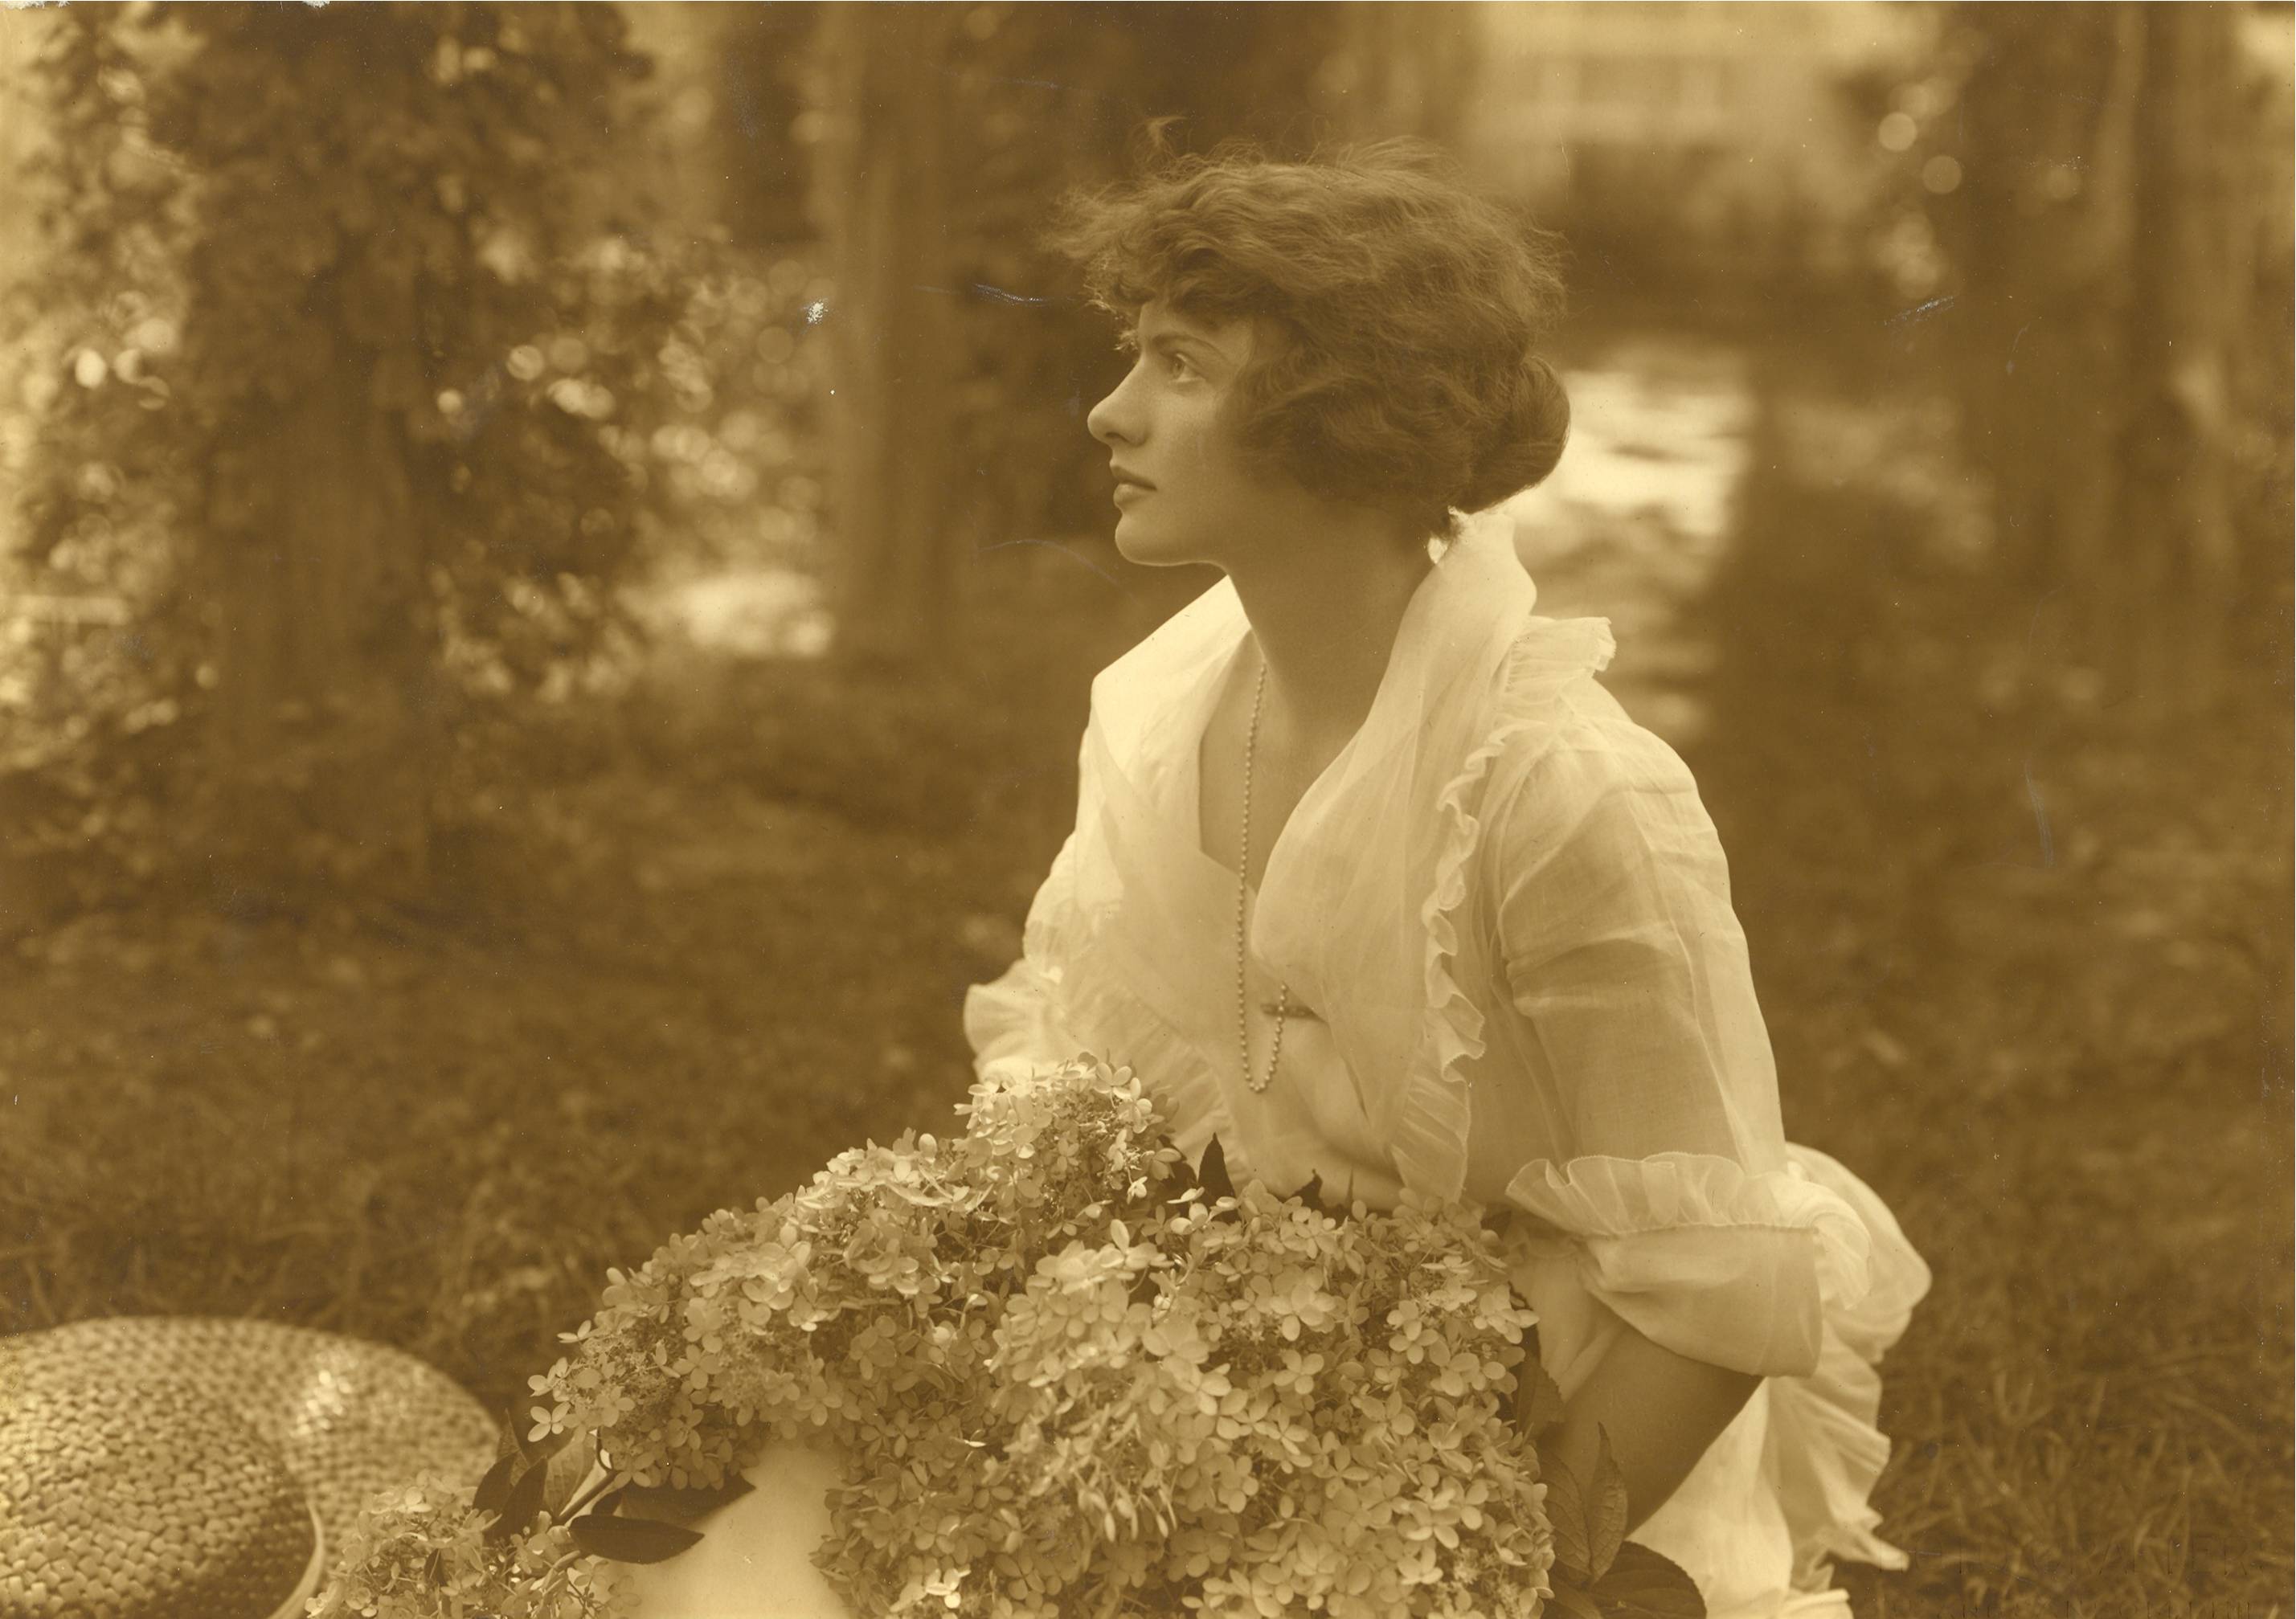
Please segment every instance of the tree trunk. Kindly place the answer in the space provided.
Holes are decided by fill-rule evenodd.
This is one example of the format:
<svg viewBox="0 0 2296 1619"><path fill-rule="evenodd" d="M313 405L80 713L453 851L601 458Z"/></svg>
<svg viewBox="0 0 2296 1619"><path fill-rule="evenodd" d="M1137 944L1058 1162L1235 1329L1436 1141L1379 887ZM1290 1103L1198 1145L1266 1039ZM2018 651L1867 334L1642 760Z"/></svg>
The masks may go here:
<svg viewBox="0 0 2296 1619"><path fill-rule="evenodd" d="M2230 348L2236 327L2243 268L2234 151L2236 84L2233 9L2220 4L2150 4L2144 8L2145 71L2138 116L2133 300L2128 329L2132 411L2126 444L2123 547L2128 562L2120 617L2128 686L2141 705L2157 714L2189 712L2213 700L2225 684L2224 652L2239 576L2237 549L2226 497L2230 433Z"/></svg>
<svg viewBox="0 0 2296 1619"><path fill-rule="evenodd" d="M214 740L217 790L207 839L231 903L266 909L284 887L311 878L356 883L364 893L405 898L421 894L430 877L429 795L436 740L431 622L405 451L395 421L374 405L372 354L343 342L303 394L246 422L221 494L243 520L217 522L212 578L219 621Z"/></svg>
<svg viewBox="0 0 2296 1619"><path fill-rule="evenodd" d="M2136 7L1987 4L1964 9L1962 16L1981 34L1983 54L1965 90L1963 122L1965 171L1964 231L1955 256L1966 266L1961 385L1970 451L1990 478L1997 570L2069 629L2075 658L2103 663L2116 631L2108 602L2116 457L2122 430L2121 325L2127 303L2131 138L2143 27ZM2038 660L2060 665L2062 650L2036 647Z"/></svg>
<svg viewBox="0 0 2296 1619"><path fill-rule="evenodd" d="M949 477L956 287L949 275L949 94L944 72L964 8L936 4L825 4L819 34L828 119L816 178L816 211L827 244L835 292L826 312L834 376L829 414L832 526L839 553L837 647L841 657L860 664L908 667L943 652L951 633L956 581Z"/></svg>

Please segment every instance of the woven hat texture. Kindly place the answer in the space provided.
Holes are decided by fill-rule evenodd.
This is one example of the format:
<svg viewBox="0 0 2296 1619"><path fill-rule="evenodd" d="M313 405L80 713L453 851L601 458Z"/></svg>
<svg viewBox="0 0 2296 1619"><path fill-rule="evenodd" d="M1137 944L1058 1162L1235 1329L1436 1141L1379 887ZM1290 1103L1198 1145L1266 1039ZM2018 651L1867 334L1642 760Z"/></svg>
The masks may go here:
<svg viewBox="0 0 2296 1619"><path fill-rule="evenodd" d="M0 1340L0 1619L268 1619L315 1581L324 1547L337 1541L371 1495L425 1472L472 1485L494 1455L494 1427L481 1407L448 1378L398 1351L316 1331L256 1321L119 1317Z"/></svg>

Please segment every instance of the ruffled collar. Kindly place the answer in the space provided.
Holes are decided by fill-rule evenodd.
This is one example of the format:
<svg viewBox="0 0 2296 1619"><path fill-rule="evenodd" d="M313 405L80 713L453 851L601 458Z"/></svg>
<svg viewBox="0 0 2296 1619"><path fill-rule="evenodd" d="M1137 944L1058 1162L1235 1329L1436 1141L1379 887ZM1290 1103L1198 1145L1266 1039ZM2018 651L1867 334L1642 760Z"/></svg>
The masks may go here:
<svg viewBox="0 0 2296 1619"><path fill-rule="evenodd" d="M1513 521L1502 513L1488 512L1471 518L1416 589L1403 617L1385 672L1363 725L1317 786L1358 778L1390 754L1396 742L1419 730L1429 707L1445 699L1464 672L1493 666L1493 636L1513 640L1535 605L1538 590L1513 549ZM1142 761L1153 744L1172 742L1164 727L1194 710L1240 650L1250 627L1232 581L1221 579L1095 677L1091 718L1119 762Z"/></svg>

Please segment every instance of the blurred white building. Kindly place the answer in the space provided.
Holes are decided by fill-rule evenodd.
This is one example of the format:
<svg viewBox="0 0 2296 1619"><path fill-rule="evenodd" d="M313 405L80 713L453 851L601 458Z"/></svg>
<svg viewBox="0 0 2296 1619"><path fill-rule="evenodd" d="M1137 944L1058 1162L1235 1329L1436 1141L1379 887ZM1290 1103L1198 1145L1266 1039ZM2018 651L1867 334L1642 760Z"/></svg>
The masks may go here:
<svg viewBox="0 0 2296 1619"><path fill-rule="evenodd" d="M1693 261L1698 269L1770 270L1780 258L1820 275L1848 268L1856 256L1853 225L1865 205L1872 170L1872 129L1836 91L1844 78L1917 51L1929 26L1919 7L1871 4L1555 3L1490 5L1480 13L1487 53L1478 101L1463 135L1467 156L1487 180L1585 243Z"/></svg>

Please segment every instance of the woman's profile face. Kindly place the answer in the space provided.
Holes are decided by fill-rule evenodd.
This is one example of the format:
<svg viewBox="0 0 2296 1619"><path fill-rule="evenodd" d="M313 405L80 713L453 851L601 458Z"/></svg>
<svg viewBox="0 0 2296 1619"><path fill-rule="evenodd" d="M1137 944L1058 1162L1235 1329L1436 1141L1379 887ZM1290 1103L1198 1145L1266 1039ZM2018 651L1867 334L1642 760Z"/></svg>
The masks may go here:
<svg viewBox="0 0 2296 1619"><path fill-rule="evenodd" d="M1119 518L1114 537L1120 554L1142 564L1225 563L1252 532L1274 490L1242 463L1223 407L1250 358L1255 332L1249 322L1208 322L1184 315L1159 300L1144 307L1132 332L1139 356L1128 374L1087 416L1087 429L1110 452Z"/></svg>

